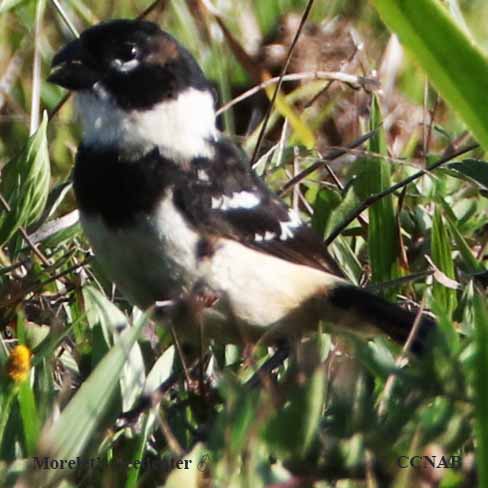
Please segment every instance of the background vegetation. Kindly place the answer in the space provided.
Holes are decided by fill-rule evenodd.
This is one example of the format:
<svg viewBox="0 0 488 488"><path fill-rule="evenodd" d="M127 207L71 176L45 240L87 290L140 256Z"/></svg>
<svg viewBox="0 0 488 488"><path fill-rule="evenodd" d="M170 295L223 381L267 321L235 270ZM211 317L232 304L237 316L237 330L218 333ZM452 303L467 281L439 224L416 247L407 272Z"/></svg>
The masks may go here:
<svg viewBox="0 0 488 488"><path fill-rule="evenodd" d="M302 0L197 0L96 2L91 0L2 0L0 10L0 486L227 486L454 487L488 486L488 310L486 299L488 244L488 162L488 63L483 53L488 49L488 4L482 0L371 0L306 1ZM287 73L301 73L291 81L285 77L255 158L256 170L319 231L349 278L415 310L432 310L438 318L440 332L428 353L405 364L399 347L382 337L371 341L343 335L332 342L328 323L258 388L245 384L272 351L215 345L206 359L204 375L189 362L184 370L167 329L131 307L98 269L79 226L69 176L80 135L70 100L61 105L65 93L44 81L54 52L75 33L104 19L145 15L172 33L191 50L215 84L221 100L220 126L253 156L276 82L229 108L229 101L281 72L307 4L313 6L290 59ZM457 468L398 468L399 456L435 455L438 463L458 455L463 461ZM37 470L33 458L81 459L77 469ZM170 463L182 458L192 461L192 468L183 471ZM94 467L82 463L94 458Z"/></svg>

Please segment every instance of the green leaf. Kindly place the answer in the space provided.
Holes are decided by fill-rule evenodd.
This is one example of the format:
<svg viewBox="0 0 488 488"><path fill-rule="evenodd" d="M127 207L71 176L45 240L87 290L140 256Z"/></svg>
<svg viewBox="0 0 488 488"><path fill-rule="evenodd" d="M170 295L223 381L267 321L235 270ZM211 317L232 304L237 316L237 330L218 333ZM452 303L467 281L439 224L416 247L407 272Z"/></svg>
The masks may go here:
<svg viewBox="0 0 488 488"><path fill-rule="evenodd" d="M397 261L398 253L398 241L392 195L383 198L369 208L368 245L368 250L372 271L373 282L389 281L399 276ZM365 174L367 174L369 195L380 192L391 186L391 170L390 163L383 159L369 159L366 164ZM385 135L383 128L379 128L369 141L369 150L374 153L387 154ZM373 97L370 122L370 130L377 128L382 121L378 99ZM395 290L388 292L394 294Z"/></svg>
<svg viewBox="0 0 488 488"><path fill-rule="evenodd" d="M24 3L25 3L30 0L3 0L0 5L0 14L3 14L19 6Z"/></svg>
<svg viewBox="0 0 488 488"><path fill-rule="evenodd" d="M50 178L50 166L46 135L47 121L47 116L45 112L42 122L34 135L30 137L24 149L19 156L10 161L3 170L0 185L0 193L5 199L11 211L3 209L0 213L0 245L6 244L20 227L26 227L34 222L41 216L48 198Z"/></svg>
<svg viewBox="0 0 488 488"><path fill-rule="evenodd" d="M36 403L31 385L28 381L24 381L19 386L19 392L18 399L22 421L27 455L32 456L36 451L37 443L40 431L40 421L38 417L38 412L36 407Z"/></svg>
<svg viewBox="0 0 488 488"><path fill-rule="evenodd" d="M127 327L121 334L119 339L81 386L49 430L43 435L43 447L52 457L62 459L74 459L82 454L87 444L99 431L103 420L118 388L121 373L129 358L128 352L134 345L141 331L148 319L148 314L144 314L132 327ZM46 474L48 481L52 481L56 474L53 470Z"/></svg>
<svg viewBox="0 0 488 488"><path fill-rule="evenodd" d="M123 411L127 411L131 409L137 400L141 395L143 391L145 382L145 367L141 349L137 341L129 351L127 361L121 374L120 381L122 404Z"/></svg>
<svg viewBox="0 0 488 488"><path fill-rule="evenodd" d="M377 202L369 208L368 243L368 250L372 273L372 281L377 283L393 280L399 276L399 271L397 261L399 247L396 227L396 222L392 196L388 195ZM360 162L360 173L354 183L355 190L362 200L373 194L381 192L391 186L391 166L386 160L379 158L369 158ZM378 154L387 154L384 129L378 128L382 121L377 97L373 97L371 109L370 130L377 129L369 141L369 151ZM387 293L394 296L395 290L390 288Z"/></svg>
<svg viewBox="0 0 488 488"><path fill-rule="evenodd" d="M442 199L442 204L445 216L448 223L450 232L455 240L458 249L469 272L474 273L478 273L486 271L484 267L478 259L474 255L464 237L458 227L456 216L449 205Z"/></svg>
<svg viewBox="0 0 488 488"><path fill-rule="evenodd" d="M278 94L275 101L275 105L277 110L284 118L288 120L294 132L291 141L294 142L301 143L309 149L315 147L316 142L313 132L300 115L296 113L294 107L290 104L285 96ZM275 88L276 87L270 87L265 90L271 101Z"/></svg>
<svg viewBox="0 0 488 488"><path fill-rule="evenodd" d="M83 289L83 294L88 320L93 332L93 352L92 357L94 366L104 356L112 344L119 340L120 332L126 328L128 324L127 317L96 288L88 286ZM142 392L145 381L145 369L141 351L139 345L135 344L128 354L127 362L120 377L121 397L124 411L129 410Z"/></svg>
<svg viewBox="0 0 488 488"><path fill-rule="evenodd" d="M145 419L144 426L140 435L135 449L133 459L132 457L133 468L129 470L125 486L125 488L135 488L139 485L137 483L140 473L141 467L141 463L135 463L135 461L140 461L144 459L144 455L150 434L152 433L156 417L154 412L150 410Z"/></svg>
<svg viewBox="0 0 488 488"><path fill-rule="evenodd" d="M323 235L328 227L330 228L336 226L330 222L333 212L341 203L342 199L340 194L336 191L325 188L321 188L317 193L314 205L314 211L311 224L314 229L318 234Z"/></svg>
<svg viewBox="0 0 488 488"><path fill-rule="evenodd" d="M484 54L453 20L439 0L372 0L372 2L389 28L396 33L404 46L411 52L413 57L424 70L441 95L457 112L485 149L488 149L488 99L485 95L488 91L488 62Z"/></svg>
<svg viewBox="0 0 488 488"><path fill-rule="evenodd" d="M12 408L14 404L14 400L17 395L17 391L9 381L8 385L6 378L0 375L0 380L3 384L0 384L0 448L4 442L4 436L7 424L11 418Z"/></svg>
<svg viewBox="0 0 488 488"><path fill-rule="evenodd" d="M119 327L124 328L127 324L127 317L97 289L91 286L85 286L82 291L84 304L89 326L92 332L92 336L91 341L93 350L92 357L92 363L94 367L105 355L113 343L113 335L115 330Z"/></svg>
<svg viewBox="0 0 488 488"><path fill-rule="evenodd" d="M359 200L356 195L352 185L344 198L336 191L324 188L317 192L314 205L314 212L312 218L312 226L318 234L326 236L328 232L339 224L352 209L359 204ZM351 281L357 284L363 271L361 265L350 247L342 236L338 236L338 238L329 246L329 250Z"/></svg>
<svg viewBox="0 0 488 488"><path fill-rule="evenodd" d="M436 207L434 214L432 229L431 248L432 260L436 267L446 275L450 279L455 280L455 274L450 243L450 237L444 224L439 208ZM433 290L433 295L434 299L446 312L450 319L453 312L457 305L456 291L446 287L437 281L434 281Z"/></svg>
<svg viewBox="0 0 488 488"><path fill-rule="evenodd" d="M477 460L476 464L478 469L479 482L479 486L488 486L488 444L488 386L485 375L488 367L488 311L486 300L483 296L476 294L474 298L475 324L475 329L476 345L477 349L474 384L476 412L477 448Z"/></svg>
<svg viewBox="0 0 488 488"><path fill-rule="evenodd" d="M363 271L363 267L344 237L338 236L330 246L329 249L339 265L341 269L343 269L345 274L352 283L359 285Z"/></svg>
<svg viewBox="0 0 488 488"><path fill-rule="evenodd" d="M488 192L488 162L479 160L467 159L460 162L454 162L446 166L450 169L454 170L454 173L462 176L466 179L473 181L485 191Z"/></svg>
<svg viewBox="0 0 488 488"><path fill-rule="evenodd" d="M175 347L170 345L158 359L153 366L147 376L144 388L144 394L152 394L161 384L169 378L172 372L174 363L175 353Z"/></svg>
<svg viewBox="0 0 488 488"><path fill-rule="evenodd" d="M326 379L324 369L319 367L308 380L306 384L298 386L288 395L289 402L266 426L263 433L266 440L270 445L273 451L284 457L304 457L316 435L321 416L326 394Z"/></svg>
<svg viewBox="0 0 488 488"><path fill-rule="evenodd" d="M9 355L9 351L7 347L6 343L3 337L0 334L0 367L4 367L6 364L8 360Z"/></svg>
<svg viewBox="0 0 488 488"><path fill-rule="evenodd" d="M345 190L345 195L343 195L341 202L326 215L327 219L324 233L324 237L327 238L333 230L345 220L350 213L360 205L361 201L354 183ZM320 212L324 212L324 210L320 208L324 204L323 200L321 203L317 202L319 205ZM328 203L330 205L331 196ZM319 214L318 218L322 217ZM315 225L318 225L317 220Z"/></svg>

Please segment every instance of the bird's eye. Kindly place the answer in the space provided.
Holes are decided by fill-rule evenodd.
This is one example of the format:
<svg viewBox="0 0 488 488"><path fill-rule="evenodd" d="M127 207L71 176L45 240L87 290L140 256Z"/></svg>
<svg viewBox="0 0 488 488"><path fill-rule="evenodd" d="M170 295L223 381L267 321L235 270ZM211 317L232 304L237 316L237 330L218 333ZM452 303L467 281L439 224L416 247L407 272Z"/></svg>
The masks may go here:
<svg viewBox="0 0 488 488"><path fill-rule="evenodd" d="M135 44L127 43L121 46L118 50L116 55L116 59L117 59L123 63L130 61L137 58L139 53L139 50Z"/></svg>

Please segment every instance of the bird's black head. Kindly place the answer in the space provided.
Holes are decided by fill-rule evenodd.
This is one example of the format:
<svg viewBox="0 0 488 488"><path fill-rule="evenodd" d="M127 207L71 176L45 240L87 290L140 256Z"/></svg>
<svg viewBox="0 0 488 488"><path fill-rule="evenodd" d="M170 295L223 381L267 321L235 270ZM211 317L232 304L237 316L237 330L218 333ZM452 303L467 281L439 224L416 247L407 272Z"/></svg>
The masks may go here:
<svg viewBox="0 0 488 488"><path fill-rule="evenodd" d="M190 53L170 35L151 22L135 20L113 20L99 24L84 31L79 38L69 43L56 54L52 63L52 72L47 80L73 91L91 90L96 86L103 89L111 95L119 107L126 110L135 110L148 109L161 101L176 99L180 93L189 88L195 88L201 90L210 90L210 86L200 68Z"/></svg>

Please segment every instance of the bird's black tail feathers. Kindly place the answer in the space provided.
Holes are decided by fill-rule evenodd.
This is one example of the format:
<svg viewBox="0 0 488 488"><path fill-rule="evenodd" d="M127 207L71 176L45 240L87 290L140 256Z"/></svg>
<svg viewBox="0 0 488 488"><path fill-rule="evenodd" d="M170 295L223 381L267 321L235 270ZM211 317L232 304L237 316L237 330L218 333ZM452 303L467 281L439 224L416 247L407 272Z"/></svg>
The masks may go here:
<svg viewBox="0 0 488 488"><path fill-rule="evenodd" d="M402 344L406 342L417 316L415 312L408 311L395 304L389 302L363 289L347 284L340 284L328 293L328 302L336 309L349 311L360 320L367 322L387 335L397 342ZM424 352L429 337L434 332L437 325L434 319L426 315L422 315L416 335L410 349L414 354L419 355Z"/></svg>

